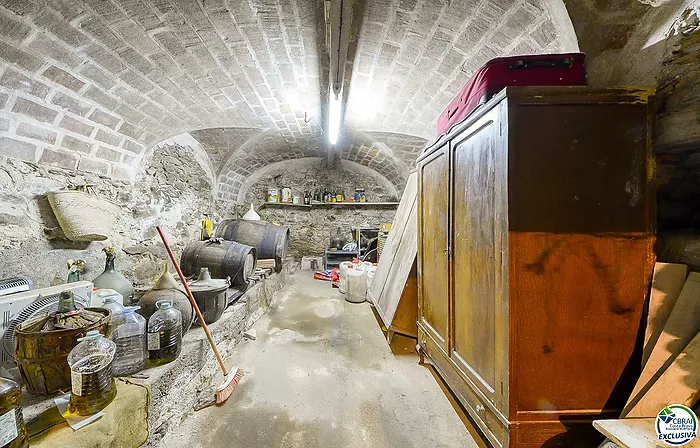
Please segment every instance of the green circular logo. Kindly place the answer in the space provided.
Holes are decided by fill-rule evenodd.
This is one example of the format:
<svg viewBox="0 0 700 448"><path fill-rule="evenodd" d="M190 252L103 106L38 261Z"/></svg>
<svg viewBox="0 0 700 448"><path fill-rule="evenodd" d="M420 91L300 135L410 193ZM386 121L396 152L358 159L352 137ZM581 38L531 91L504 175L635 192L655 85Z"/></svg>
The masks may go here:
<svg viewBox="0 0 700 448"><path fill-rule="evenodd" d="M655 427L659 440L673 446L679 446L687 444L697 436L697 418L693 410L681 404L674 404L662 409L657 416Z"/></svg>

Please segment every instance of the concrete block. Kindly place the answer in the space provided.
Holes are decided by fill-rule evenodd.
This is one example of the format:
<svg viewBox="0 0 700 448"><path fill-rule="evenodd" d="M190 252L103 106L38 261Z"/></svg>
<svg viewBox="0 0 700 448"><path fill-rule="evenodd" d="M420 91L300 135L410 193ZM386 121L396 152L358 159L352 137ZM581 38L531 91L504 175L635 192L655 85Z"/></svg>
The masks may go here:
<svg viewBox="0 0 700 448"><path fill-rule="evenodd" d="M95 122L106 126L112 129L114 129L119 125L120 119L99 109L96 109L87 117L91 120Z"/></svg>
<svg viewBox="0 0 700 448"><path fill-rule="evenodd" d="M112 32L112 30L101 21L95 20L85 20L80 25L81 29L92 35L95 39L108 48L116 51L123 47L124 43Z"/></svg>
<svg viewBox="0 0 700 448"><path fill-rule="evenodd" d="M75 170L78 163L79 157L75 152L62 150L55 148L45 148L39 161L42 164L71 170Z"/></svg>
<svg viewBox="0 0 700 448"><path fill-rule="evenodd" d="M110 95L104 92L98 87L92 85L83 93L83 97L93 100L107 109L111 111L117 108L119 105L118 101Z"/></svg>
<svg viewBox="0 0 700 448"><path fill-rule="evenodd" d="M134 123L137 123L144 119L145 115L133 108L125 104L122 104L114 110L115 114L122 117L127 121Z"/></svg>
<svg viewBox="0 0 700 448"><path fill-rule="evenodd" d="M107 90L112 89L116 84L114 78L98 67L91 63L87 63L79 69L80 74L84 76L97 84Z"/></svg>
<svg viewBox="0 0 700 448"><path fill-rule="evenodd" d="M12 157L31 162L36 162L36 154L37 146L33 144L8 137L0 136L0 153L5 156Z"/></svg>
<svg viewBox="0 0 700 448"><path fill-rule="evenodd" d="M551 20L546 20L529 35L534 39L537 44L544 48L554 41L556 38L556 29L553 24Z"/></svg>
<svg viewBox="0 0 700 448"><path fill-rule="evenodd" d="M0 35L16 42L20 42L27 37L32 28L6 15L0 15Z"/></svg>
<svg viewBox="0 0 700 448"><path fill-rule="evenodd" d="M101 146L97 150L96 155L98 158L106 160L112 162L119 162L121 158L121 153L112 149Z"/></svg>
<svg viewBox="0 0 700 448"><path fill-rule="evenodd" d="M58 15L45 8L33 22L38 26L47 29L59 39L73 47L78 47L86 44L90 42L88 37L65 21Z"/></svg>
<svg viewBox="0 0 700 448"><path fill-rule="evenodd" d="M43 76L53 81L58 84L63 86L71 90L76 91L80 90L85 84L84 82L65 71L55 66L51 66L43 72Z"/></svg>
<svg viewBox="0 0 700 448"><path fill-rule="evenodd" d="M130 123L124 121L117 131L117 132L137 140L143 135L144 131Z"/></svg>
<svg viewBox="0 0 700 448"><path fill-rule="evenodd" d="M0 79L0 85L1 85L11 90L24 92L31 95L44 99L51 90L48 86L40 82L30 78L15 70L7 68Z"/></svg>
<svg viewBox="0 0 700 448"><path fill-rule="evenodd" d="M77 67L83 62L81 57L71 48L59 41L50 37L49 35L42 33L36 33L31 41L27 44L28 48L38 54L44 55L61 62L71 67Z"/></svg>
<svg viewBox="0 0 700 448"><path fill-rule="evenodd" d="M125 69L124 65L116 58L110 54L100 44L92 43L82 50L88 56L94 61L105 69L115 74L119 73Z"/></svg>
<svg viewBox="0 0 700 448"><path fill-rule="evenodd" d="M79 151L83 153L89 154L91 152L92 148L91 144L86 141L73 137L74 136L65 135L61 140L61 146L70 149Z"/></svg>
<svg viewBox="0 0 700 448"><path fill-rule="evenodd" d="M86 123L79 120L66 115L62 119L59 124L60 127L67 130L89 137L95 128Z"/></svg>
<svg viewBox="0 0 700 448"><path fill-rule="evenodd" d="M0 59L7 61L5 62L13 63L29 71L34 71L40 67L43 63L38 58L23 51L7 43L0 41Z"/></svg>
<svg viewBox="0 0 700 448"><path fill-rule="evenodd" d="M123 137L112 132L106 131L99 129L95 137L98 140L108 144L112 146L118 147L121 142Z"/></svg>
<svg viewBox="0 0 700 448"><path fill-rule="evenodd" d="M7 131L9 128L10 120L2 117L0 117L0 131Z"/></svg>
<svg viewBox="0 0 700 448"><path fill-rule="evenodd" d="M0 109L2 109L7 103L9 96L9 95L4 93L0 93Z"/></svg>
<svg viewBox="0 0 700 448"><path fill-rule="evenodd" d="M119 75L120 79L128 84L134 88L141 93L144 94L149 92L155 88L155 85L137 73L131 70L127 70Z"/></svg>
<svg viewBox="0 0 700 448"><path fill-rule="evenodd" d="M25 115L47 123L52 123L58 114L57 112L34 102L20 97L16 99L15 103L12 110L13 112Z"/></svg>
<svg viewBox="0 0 700 448"><path fill-rule="evenodd" d="M51 103L55 104L65 110L77 115L84 117L86 116L92 107L78 99L60 92L56 91L51 99Z"/></svg>
<svg viewBox="0 0 700 448"><path fill-rule="evenodd" d="M94 173L103 176L109 176L110 166L106 161L85 157L81 157L81 158L78 164L78 170Z"/></svg>
<svg viewBox="0 0 700 448"><path fill-rule="evenodd" d="M37 11L39 6L34 3L24 0L3 0L3 6L10 11L19 16L31 15Z"/></svg>
<svg viewBox="0 0 700 448"><path fill-rule="evenodd" d="M48 129L36 126L26 123L20 123L18 127L16 132L18 135L27 137L33 139L52 144L55 143L57 137L56 133Z"/></svg>

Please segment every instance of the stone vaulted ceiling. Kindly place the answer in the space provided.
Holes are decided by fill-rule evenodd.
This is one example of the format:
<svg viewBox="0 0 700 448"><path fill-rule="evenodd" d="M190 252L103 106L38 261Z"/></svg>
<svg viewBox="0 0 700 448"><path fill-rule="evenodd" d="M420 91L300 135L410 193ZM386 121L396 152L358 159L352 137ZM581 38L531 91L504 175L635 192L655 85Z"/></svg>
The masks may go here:
<svg viewBox="0 0 700 448"><path fill-rule="evenodd" d="M131 179L148 149L171 137L188 133L206 153L208 172L220 182L220 198L232 200L245 178L266 165L291 158L326 157L329 149L324 139L328 80L323 0L0 0L0 154L48 165L93 172L119 179ZM362 17L351 38L353 46L344 83L349 86L345 116L336 156L371 168L401 188L419 152L434 135L435 118L478 65L498 55L575 49L576 40L560 0L358 0Z"/></svg>

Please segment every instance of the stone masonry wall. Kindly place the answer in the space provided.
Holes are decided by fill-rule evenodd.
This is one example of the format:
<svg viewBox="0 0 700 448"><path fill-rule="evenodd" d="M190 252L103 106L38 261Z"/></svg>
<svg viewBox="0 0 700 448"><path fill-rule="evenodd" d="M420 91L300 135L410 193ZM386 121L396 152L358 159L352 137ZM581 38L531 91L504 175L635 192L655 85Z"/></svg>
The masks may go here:
<svg viewBox="0 0 700 448"><path fill-rule="evenodd" d="M657 88L657 110L655 148L657 156L658 211L658 226L661 233L683 229L700 230L700 210L697 206L697 199L700 194L700 184L697 180L700 172L700 122L698 118L698 99L700 95L700 0L681 0L656 8L650 8L641 20L623 48L609 49L589 61L589 82L594 85L651 85Z"/></svg>
<svg viewBox="0 0 700 448"><path fill-rule="evenodd" d="M138 284L152 281L163 268L167 255L155 230L155 225L160 224L164 229L174 250L179 254L186 242L199 237L200 221L204 214L215 214L211 185L188 149L184 147L171 146L151 154L133 185L94 174L56 168L49 168L11 158L0 158L0 278L18 275L33 279L37 287L45 287L57 276L65 281L67 275L66 260L71 259L84 259L87 263L82 279L91 280L102 272L105 258L100 249L113 244L118 250L116 265L129 279ZM65 239L45 196L46 192L70 185L94 184L96 193L121 205L122 213L109 239L102 242L74 243Z"/></svg>
<svg viewBox="0 0 700 448"><path fill-rule="evenodd" d="M352 164L345 162L336 168L325 168L325 159L304 159L287 163L267 172L251 186L245 195L245 204L239 205L231 211L234 216L243 216L252 202L262 219L290 226L291 232L290 254L298 261L301 257L309 255L322 255L328 246L330 237L336 233L339 227L350 237L350 226L364 224L376 225L386 222L392 222L396 208L365 208L315 207L310 209L304 208L267 208L260 210L260 206L264 202L269 188L281 189L286 186L292 188L293 194L300 194L306 189L310 190L340 187L345 194L352 194L356 188L364 188L369 202L397 201L397 193L391 190L376 177L354 168Z"/></svg>

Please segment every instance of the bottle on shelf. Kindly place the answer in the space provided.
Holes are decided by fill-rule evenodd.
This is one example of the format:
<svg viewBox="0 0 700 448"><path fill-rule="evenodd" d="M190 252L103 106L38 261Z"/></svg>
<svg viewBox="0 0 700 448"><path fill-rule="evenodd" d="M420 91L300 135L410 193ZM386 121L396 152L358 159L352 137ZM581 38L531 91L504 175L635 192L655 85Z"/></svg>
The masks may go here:
<svg viewBox="0 0 700 448"><path fill-rule="evenodd" d="M155 303L158 309L148 320L147 343L150 361L157 365L165 364L174 360L178 357L181 351L182 343L182 316L179 310L173 307L173 302L169 300L161 300Z"/></svg>
<svg viewBox="0 0 700 448"><path fill-rule="evenodd" d="M341 188L339 188L337 189L336 198L336 202L343 202L344 200L344 196Z"/></svg>
<svg viewBox="0 0 700 448"><path fill-rule="evenodd" d="M146 333L147 327L147 323L145 318L135 312L135 311L141 308L137 306L130 306L123 309L122 313L123 317L120 325L116 327L112 335L112 339L116 345L116 349L115 358L112 370L114 376L123 376L132 374L142 370L149 355L147 347L147 338Z"/></svg>
<svg viewBox="0 0 700 448"><path fill-rule="evenodd" d="M122 313L124 309L123 305L117 301L117 295L108 295L103 298L103 303L101 307L110 310L111 313L106 336L109 337L111 336L115 328L123 322L124 316Z"/></svg>
<svg viewBox="0 0 700 448"><path fill-rule="evenodd" d="M21 402L21 388L18 383L10 379L0 377L0 445L4 448L25 448L29 446L28 439L28 435L23 418Z"/></svg>
<svg viewBox="0 0 700 448"><path fill-rule="evenodd" d="M106 261L104 271L92 281L95 288L102 289L112 289L120 293L123 297L123 303L130 304L133 299L134 291L132 283L122 274L117 270L115 268L116 250L112 247L106 247L102 249L106 256Z"/></svg>
<svg viewBox="0 0 700 448"><path fill-rule="evenodd" d="M112 369L116 347L115 343L107 339L97 330L92 330L87 332L86 336L78 339L79 343L72 349L68 356L68 362L71 372L71 395L68 406L68 412L79 415L92 415L100 411L110 404L116 395L116 386L112 373Z"/></svg>

